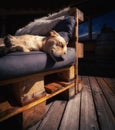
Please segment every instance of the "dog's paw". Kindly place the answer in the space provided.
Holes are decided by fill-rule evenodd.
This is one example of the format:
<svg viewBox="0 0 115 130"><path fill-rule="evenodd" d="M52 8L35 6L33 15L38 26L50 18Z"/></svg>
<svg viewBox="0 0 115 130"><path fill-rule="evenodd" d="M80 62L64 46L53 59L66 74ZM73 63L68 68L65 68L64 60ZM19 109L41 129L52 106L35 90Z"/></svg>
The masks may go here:
<svg viewBox="0 0 115 130"><path fill-rule="evenodd" d="M0 49L0 57L3 56L4 56L9 52L9 48L5 47L6 46L1 46Z"/></svg>
<svg viewBox="0 0 115 130"><path fill-rule="evenodd" d="M9 36L8 34L5 38L4 36L4 42L5 46L9 48L10 47L12 46L11 40L10 40L12 37L13 36L9 34Z"/></svg>

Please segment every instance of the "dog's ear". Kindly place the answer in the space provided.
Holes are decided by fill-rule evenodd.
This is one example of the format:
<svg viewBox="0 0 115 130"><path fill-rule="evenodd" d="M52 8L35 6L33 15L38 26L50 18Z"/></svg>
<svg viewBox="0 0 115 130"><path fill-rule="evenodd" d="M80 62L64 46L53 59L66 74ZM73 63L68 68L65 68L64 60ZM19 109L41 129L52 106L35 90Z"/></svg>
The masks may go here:
<svg viewBox="0 0 115 130"><path fill-rule="evenodd" d="M50 36L55 37L60 35L54 30L51 30L53 31L50 31Z"/></svg>
<svg viewBox="0 0 115 130"><path fill-rule="evenodd" d="M12 44L11 43L10 38L14 37L13 36L9 34L8 35L4 37L4 43L6 47L11 47Z"/></svg>

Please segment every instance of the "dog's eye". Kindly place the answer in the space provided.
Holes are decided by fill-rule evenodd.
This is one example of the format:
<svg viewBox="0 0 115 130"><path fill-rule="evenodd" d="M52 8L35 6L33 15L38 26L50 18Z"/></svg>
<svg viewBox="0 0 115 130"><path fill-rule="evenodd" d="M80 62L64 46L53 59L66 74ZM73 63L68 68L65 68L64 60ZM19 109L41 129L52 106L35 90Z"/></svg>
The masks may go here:
<svg viewBox="0 0 115 130"><path fill-rule="evenodd" d="M58 46L59 46L63 48L65 46L60 42L59 42L55 45Z"/></svg>
<svg viewBox="0 0 115 130"><path fill-rule="evenodd" d="M64 47L63 43L62 45L61 45L63 49Z"/></svg>
<svg viewBox="0 0 115 130"><path fill-rule="evenodd" d="M60 47L64 48L64 46L60 41Z"/></svg>
<svg viewBox="0 0 115 130"><path fill-rule="evenodd" d="M58 42L57 44L56 42L56 46L59 46Z"/></svg>

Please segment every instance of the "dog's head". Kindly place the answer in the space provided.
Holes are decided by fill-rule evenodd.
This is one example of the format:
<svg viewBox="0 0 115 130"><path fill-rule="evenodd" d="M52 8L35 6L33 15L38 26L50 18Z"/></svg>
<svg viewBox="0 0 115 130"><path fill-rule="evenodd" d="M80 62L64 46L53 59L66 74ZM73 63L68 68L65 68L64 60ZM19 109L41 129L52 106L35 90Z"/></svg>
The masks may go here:
<svg viewBox="0 0 115 130"><path fill-rule="evenodd" d="M55 31L51 31L48 38L46 42L45 49L46 53L47 52L52 56L57 57L61 57L67 53L67 43L63 37L59 35L60 34Z"/></svg>

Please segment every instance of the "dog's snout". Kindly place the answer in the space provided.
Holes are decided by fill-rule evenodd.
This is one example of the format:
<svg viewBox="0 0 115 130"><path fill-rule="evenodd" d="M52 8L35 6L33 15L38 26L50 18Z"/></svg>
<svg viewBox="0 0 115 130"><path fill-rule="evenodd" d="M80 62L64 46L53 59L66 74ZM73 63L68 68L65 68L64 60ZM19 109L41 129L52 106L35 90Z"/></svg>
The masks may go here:
<svg viewBox="0 0 115 130"><path fill-rule="evenodd" d="M68 53L66 52L64 52L64 55Z"/></svg>

